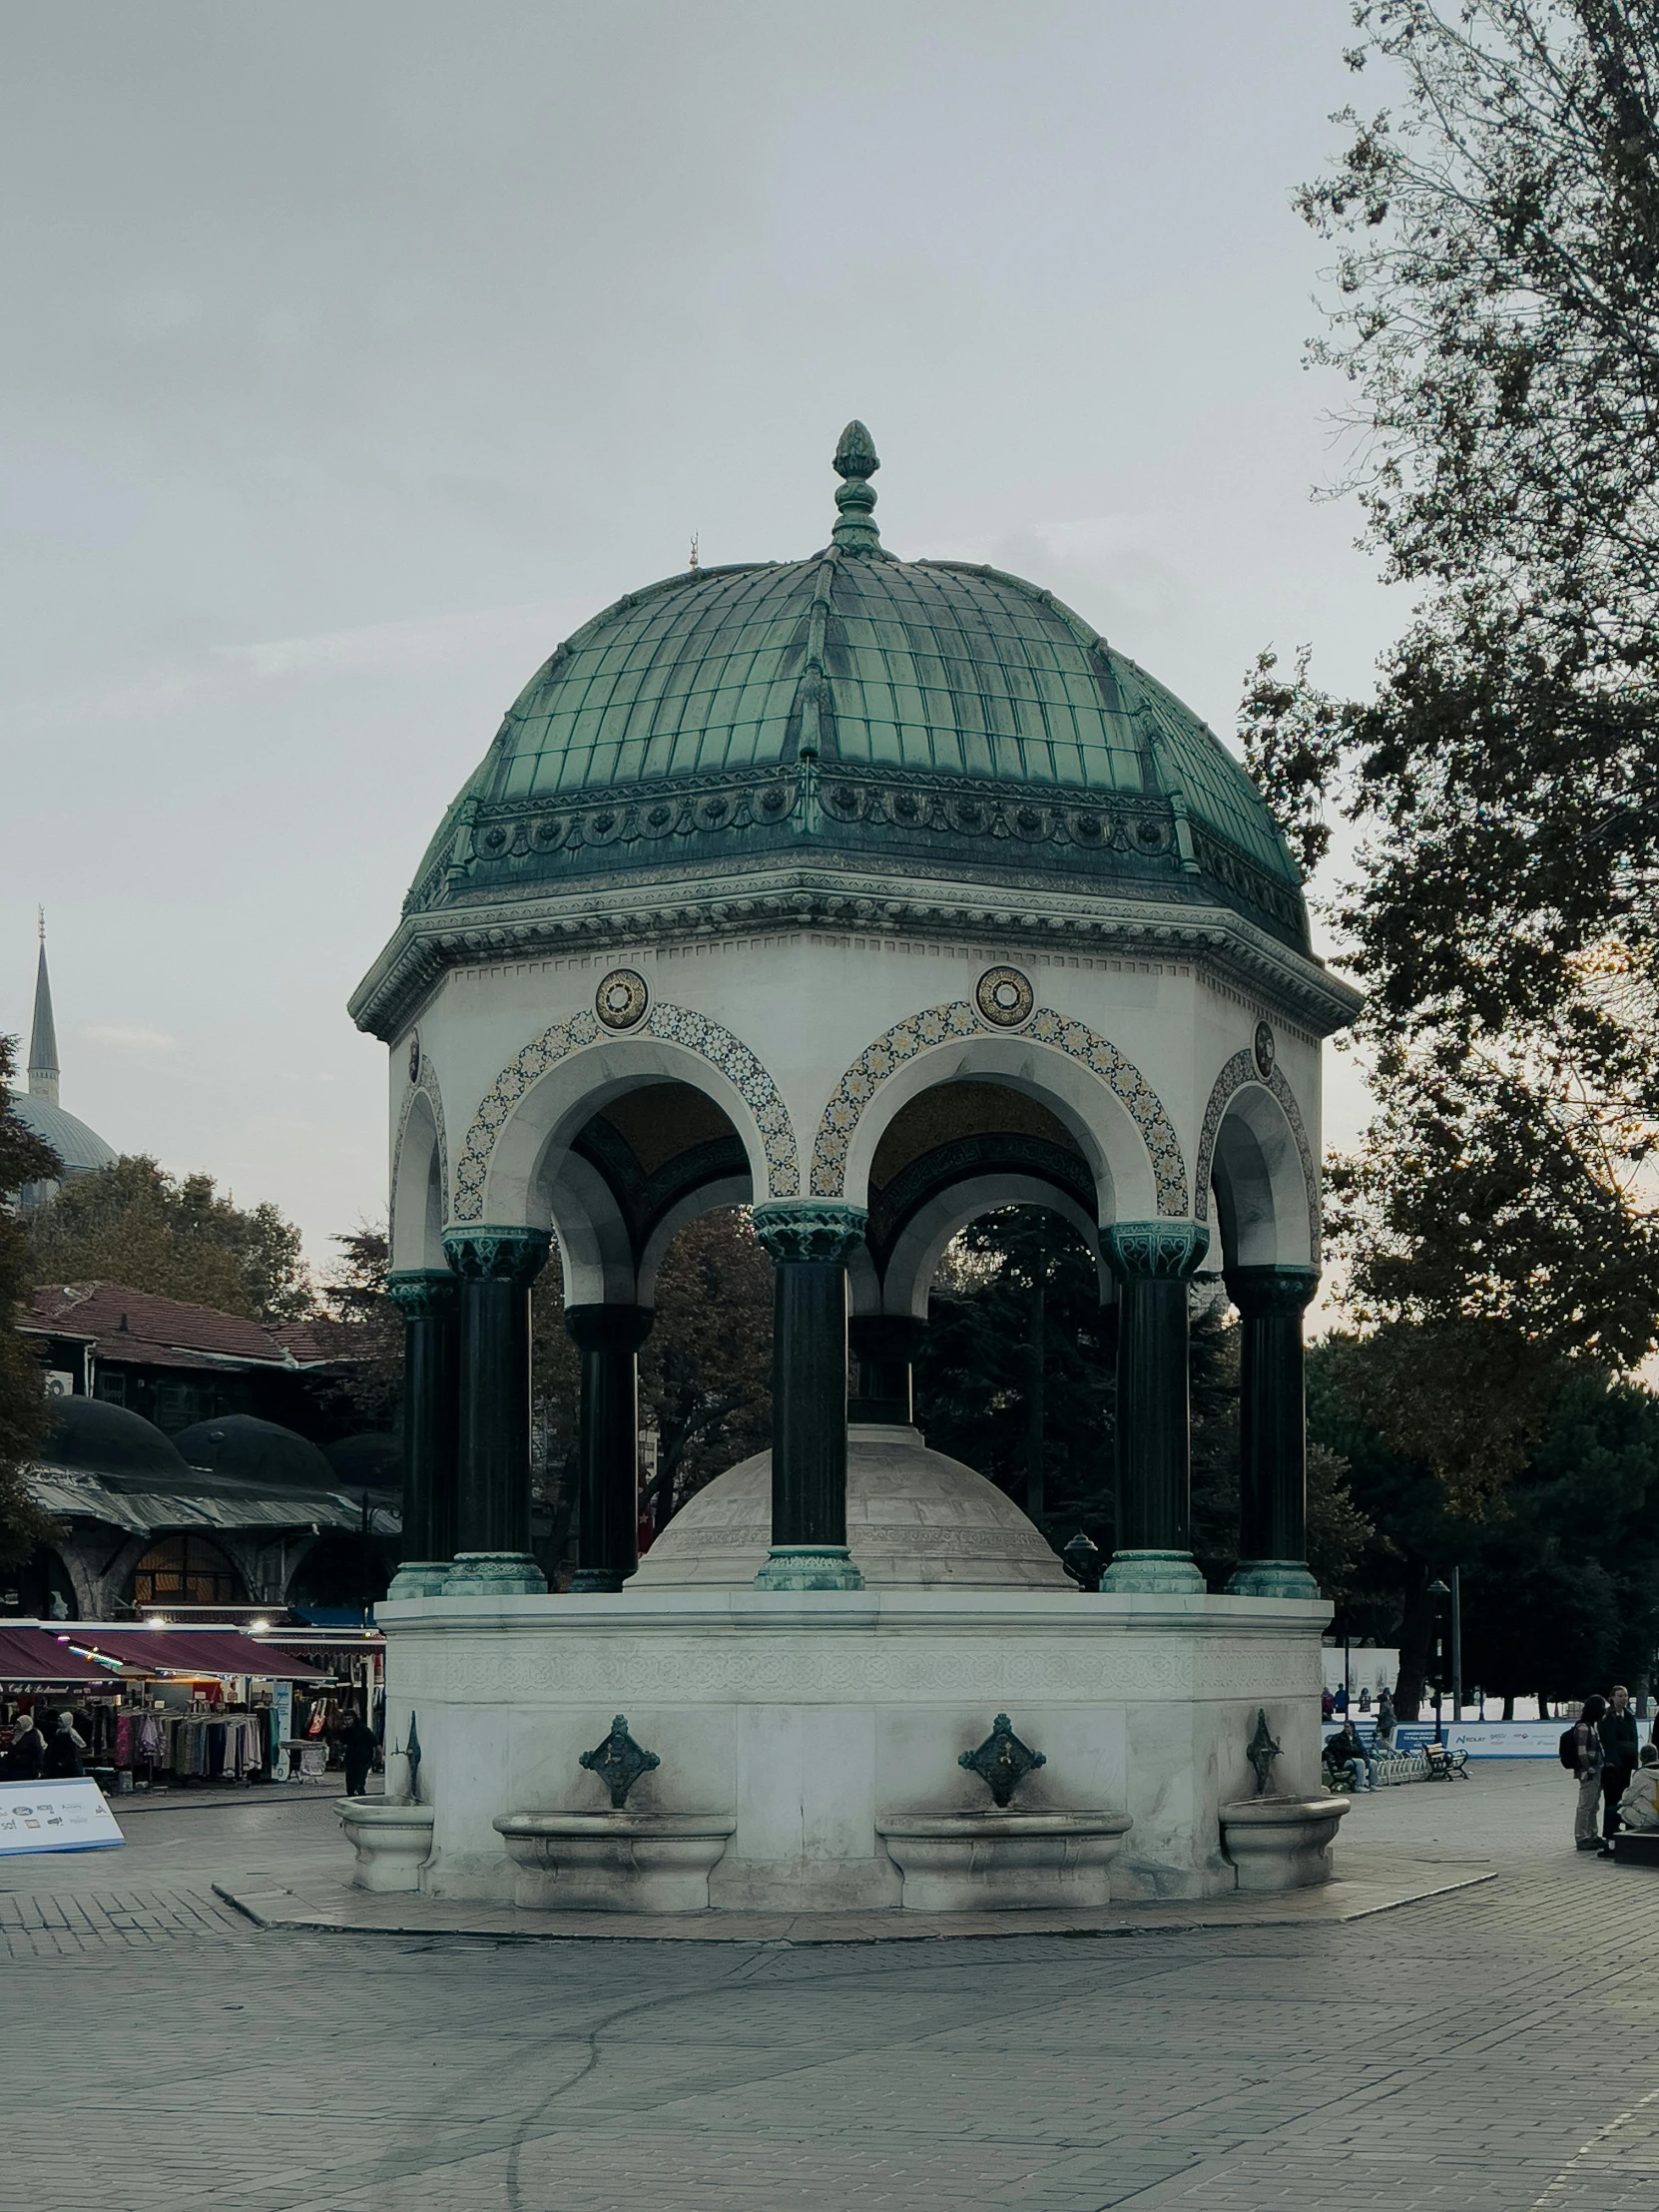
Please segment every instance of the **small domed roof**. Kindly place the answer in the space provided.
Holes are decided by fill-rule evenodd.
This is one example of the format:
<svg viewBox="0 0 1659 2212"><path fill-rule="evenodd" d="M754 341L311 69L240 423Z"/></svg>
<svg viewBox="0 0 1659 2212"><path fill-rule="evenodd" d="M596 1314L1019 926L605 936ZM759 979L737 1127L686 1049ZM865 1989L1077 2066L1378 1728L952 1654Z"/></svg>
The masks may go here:
<svg viewBox="0 0 1659 2212"><path fill-rule="evenodd" d="M279 1424L249 1415L236 1414L197 1423L179 1432L174 1442L191 1463L254 1486L333 1490L338 1482L325 1456L315 1444Z"/></svg>
<svg viewBox="0 0 1659 2212"><path fill-rule="evenodd" d="M1071 1589L1075 1586L1041 1532L995 1484L963 1464L928 1448L915 1428L861 1423L848 1429L846 1518L849 1551L867 1586L880 1588L932 1586ZM771 1452L764 1450L726 1472L682 1507L645 1556L629 1588L748 1587L765 1562L771 1545Z"/></svg>
<svg viewBox="0 0 1659 2212"><path fill-rule="evenodd" d="M128 1408L77 1394L52 1400L53 1427L40 1455L47 1464L113 1478L141 1478L159 1488L191 1483L192 1467L174 1441L147 1419Z"/></svg>
<svg viewBox="0 0 1659 2212"><path fill-rule="evenodd" d="M8 1100L10 1111L39 1139L50 1146L62 1162L66 1177L95 1171L113 1164L118 1156L112 1147L83 1121L43 1095L13 1091Z"/></svg>
<svg viewBox="0 0 1659 2212"><path fill-rule="evenodd" d="M336 1440L322 1447L336 1485L352 1491L368 1488L390 1489L400 1487L402 1480L402 1447L398 1437L384 1432L363 1432Z"/></svg>
<svg viewBox="0 0 1659 2212"><path fill-rule="evenodd" d="M559 647L520 694L425 854L405 908L419 913L542 894L596 875L723 874L760 860L801 854L889 869L1231 906L1300 950L1309 942L1299 871L1256 786L1201 718L1046 590L993 568L952 561L899 561L882 549L871 518L874 447L854 423L835 454L841 512L830 547L804 561L689 570L623 597Z"/></svg>

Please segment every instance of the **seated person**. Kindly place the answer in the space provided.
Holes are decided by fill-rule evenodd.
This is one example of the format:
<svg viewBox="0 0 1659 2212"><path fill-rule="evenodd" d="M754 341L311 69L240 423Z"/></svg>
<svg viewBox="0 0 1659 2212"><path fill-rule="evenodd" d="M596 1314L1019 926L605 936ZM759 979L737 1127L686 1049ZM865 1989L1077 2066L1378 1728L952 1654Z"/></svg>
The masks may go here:
<svg viewBox="0 0 1659 2212"><path fill-rule="evenodd" d="M1637 1770L1620 1798L1617 1808L1618 1819L1625 1829L1635 1832L1651 1832L1659 1830L1659 1749L1650 1743L1641 1750Z"/></svg>
<svg viewBox="0 0 1659 2212"><path fill-rule="evenodd" d="M1375 1775L1370 1757L1350 1718L1326 1743L1322 1757L1325 1765L1334 1777L1348 1776L1350 1788L1358 1791L1376 1788Z"/></svg>

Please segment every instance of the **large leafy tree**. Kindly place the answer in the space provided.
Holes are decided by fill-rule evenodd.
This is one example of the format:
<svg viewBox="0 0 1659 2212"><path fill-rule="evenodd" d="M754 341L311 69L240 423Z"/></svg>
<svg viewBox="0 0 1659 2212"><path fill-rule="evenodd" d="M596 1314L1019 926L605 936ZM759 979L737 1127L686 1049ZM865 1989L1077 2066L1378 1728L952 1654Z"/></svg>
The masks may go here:
<svg viewBox="0 0 1659 2212"><path fill-rule="evenodd" d="M930 1445L984 1473L1014 1496L1059 1547L1080 1528L1105 1551L1112 1541L1112 1345L1109 1318L1101 1308L1096 1263L1079 1236L1057 1216L1037 1208L1008 1208L986 1215L968 1226L954 1242L931 1298L930 1323L915 1369L918 1415Z"/></svg>
<svg viewBox="0 0 1659 2212"><path fill-rule="evenodd" d="M1652 1347L1659 1310L1659 1230L1651 1171L1659 1092L1659 766L1651 735L1659 716L1659 0L1372 0L1355 8L1354 69L1384 77L1393 108L1341 116L1348 143L1333 171L1301 192L1302 215L1338 248L1333 308L1315 356L1349 380L1354 490L1386 576L1413 591L1415 609L1369 702L1336 701L1264 655L1245 705L1250 758L1307 862L1324 853L1333 807L1358 826L1360 863L1333 916L1370 996L1365 1025L1380 1106L1365 1153L1335 1178L1340 1236L1360 1324L1405 1329L1386 1388L1369 1379L1396 1445L1420 1456L1472 1511L1519 1469L1552 1401L1562 1361L1630 1368Z"/></svg>
<svg viewBox="0 0 1659 2212"><path fill-rule="evenodd" d="M16 1323L31 1286L28 1238L21 1219L6 1207L5 1197L31 1182L54 1179L61 1171L59 1159L10 1111L10 1085L15 1069L15 1039L0 1036L0 1565L16 1564L53 1533L54 1523L35 1506L27 1491L22 1471L44 1438L49 1426L44 1375L35 1346L21 1335Z"/></svg>
<svg viewBox="0 0 1659 2212"><path fill-rule="evenodd" d="M982 1216L955 1240L932 1292L929 1328L916 1364L918 1414L930 1444L987 1475L1025 1507L1059 1550L1081 1529L1105 1558L1114 1545L1115 1355L1114 1310L1101 1305L1096 1263L1079 1236L1056 1216L1033 1208L1009 1208ZM1195 1292L1190 1342L1194 1552L1212 1587L1222 1587L1238 1562L1240 1337L1213 1285ZM1316 1444L1309 1456L1309 1559L1322 1588L1336 1597L1345 1593L1375 1530L1349 1492L1346 1464L1338 1451Z"/></svg>
<svg viewBox="0 0 1659 2212"><path fill-rule="evenodd" d="M137 1154L67 1182L30 1220L30 1262L36 1281L105 1281L269 1323L297 1321L311 1313L314 1294L302 1260L299 1231L270 1202L243 1209L204 1172L177 1178L149 1157Z"/></svg>
<svg viewBox="0 0 1659 2212"><path fill-rule="evenodd" d="M696 1490L770 1441L773 1269L743 1209L724 1209L698 1217L672 1241L658 1275L654 1324L640 1358L641 1424L657 1432L659 1456L649 1502L659 1529ZM551 1572L567 1552L575 1518L580 1357L565 1328L561 1274L556 1255L535 1286L532 1304L533 1453L538 1555Z"/></svg>

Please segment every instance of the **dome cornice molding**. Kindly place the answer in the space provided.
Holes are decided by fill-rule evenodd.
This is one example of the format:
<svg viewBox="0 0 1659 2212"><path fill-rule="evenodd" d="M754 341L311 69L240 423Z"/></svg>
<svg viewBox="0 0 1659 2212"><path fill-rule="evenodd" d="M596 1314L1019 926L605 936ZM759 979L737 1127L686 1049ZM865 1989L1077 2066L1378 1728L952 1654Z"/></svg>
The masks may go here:
<svg viewBox="0 0 1659 2212"><path fill-rule="evenodd" d="M1108 868L1115 881L1204 874L1219 881L1292 943L1306 940L1301 898L1190 817L1184 805L1168 797L1037 785L809 759L792 770L662 780L604 794L486 805L473 800L462 809L447 847L432 858L404 904L407 912L461 910L474 901L574 877L685 861L723 869L753 850L772 853L850 845L870 858L929 858L955 847L976 866L994 865L998 846L1024 852L1026 866L1089 878Z"/></svg>
<svg viewBox="0 0 1659 2212"><path fill-rule="evenodd" d="M1287 945L1231 909L1175 898L1070 894L1053 884L969 882L915 870L899 891L891 876L833 864L817 852L812 866L758 866L711 881L698 869L600 886L588 879L576 890L469 903L465 909L407 914L349 1003L356 1025L388 1042L400 1036L449 971L570 952L609 952L622 943L646 945L750 935L779 926L985 943L1023 942L1115 956L1192 959L1322 1037L1351 1024L1363 1003L1363 995L1314 956Z"/></svg>

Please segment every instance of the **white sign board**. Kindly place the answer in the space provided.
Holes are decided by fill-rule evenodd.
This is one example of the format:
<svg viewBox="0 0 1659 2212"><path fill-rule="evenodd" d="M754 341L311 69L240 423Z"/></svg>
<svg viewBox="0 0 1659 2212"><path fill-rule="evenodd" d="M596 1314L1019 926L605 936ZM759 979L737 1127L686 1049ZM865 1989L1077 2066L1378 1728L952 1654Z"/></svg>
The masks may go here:
<svg viewBox="0 0 1659 2212"><path fill-rule="evenodd" d="M33 1783L0 1783L0 1855L119 1848L126 1841L97 1783L90 1779L42 1780Z"/></svg>

